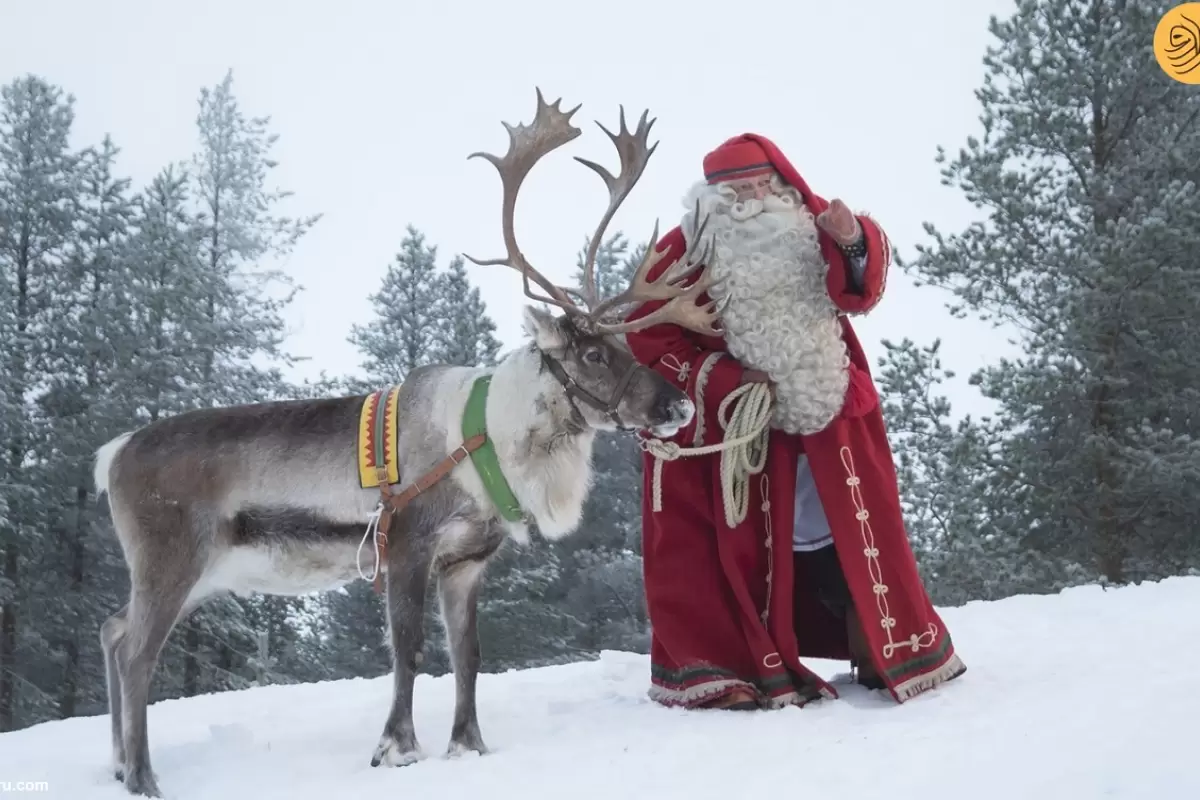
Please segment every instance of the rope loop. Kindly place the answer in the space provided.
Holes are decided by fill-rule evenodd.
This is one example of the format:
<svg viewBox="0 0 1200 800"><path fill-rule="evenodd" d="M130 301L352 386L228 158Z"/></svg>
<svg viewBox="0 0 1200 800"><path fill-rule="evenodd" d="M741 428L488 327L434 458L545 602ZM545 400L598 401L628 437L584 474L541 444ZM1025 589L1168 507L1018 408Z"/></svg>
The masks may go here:
<svg viewBox="0 0 1200 800"><path fill-rule="evenodd" d="M721 452L722 495L726 525L732 528L744 521L747 516L749 477L762 472L766 462L772 406L769 386L765 383L755 382L739 386L724 399L718 409L718 421L724 433L721 443L699 447L685 448L676 443L653 438L644 438L639 446L655 458L653 481L653 508L655 512L661 511L661 471L663 462Z"/></svg>

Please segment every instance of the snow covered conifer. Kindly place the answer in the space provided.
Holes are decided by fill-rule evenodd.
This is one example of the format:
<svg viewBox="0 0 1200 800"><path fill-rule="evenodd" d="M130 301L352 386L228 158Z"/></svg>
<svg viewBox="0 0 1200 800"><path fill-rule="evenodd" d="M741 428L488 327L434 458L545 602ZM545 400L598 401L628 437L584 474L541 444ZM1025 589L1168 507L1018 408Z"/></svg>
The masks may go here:
<svg viewBox="0 0 1200 800"><path fill-rule="evenodd" d="M451 260L445 273L439 274L438 281L442 317L438 341L434 351L434 360L443 363L470 366L495 364L501 345L495 336L496 325L489 315L478 288L471 285L466 271L464 259L459 255Z"/></svg>
<svg viewBox="0 0 1200 800"><path fill-rule="evenodd" d="M61 268L67 258L77 199L77 158L68 145L74 118L74 98L37 76L24 76L0 88L0 491L5 496L0 505L0 731L14 729L22 717L44 714L57 700L31 680L38 664L48 663L55 657L49 644L38 636L25 617L35 600L30 584L34 567L47 543L43 522L47 491L41 481L43 426L36 404L48 380L55 343L52 326L57 312L62 311Z"/></svg>
<svg viewBox="0 0 1200 800"><path fill-rule="evenodd" d="M950 289L960 301L959 313L973 312L1018 333L1022 357L980 371L975 378L986 395L999 401L1003 438L995 461L994 494L1009 500L989 522L994 531L1116 582L1175 574L1200 563L1200 542L1193 521L1200 512L1200 395L1194 385L1200 370L1200 341L1193 323L1200 311L1200 92L1167 76L1156 63L1151 46L1158 18L1174 3L1115 0L1020 0L1012 17L990 24L997 41L984 59L989 71L978 94L984 131L952 158L940 152L945 184L959 187L987 217L954 235L926 226L934 245L922 248L911 268L924 281Z"/></svg>

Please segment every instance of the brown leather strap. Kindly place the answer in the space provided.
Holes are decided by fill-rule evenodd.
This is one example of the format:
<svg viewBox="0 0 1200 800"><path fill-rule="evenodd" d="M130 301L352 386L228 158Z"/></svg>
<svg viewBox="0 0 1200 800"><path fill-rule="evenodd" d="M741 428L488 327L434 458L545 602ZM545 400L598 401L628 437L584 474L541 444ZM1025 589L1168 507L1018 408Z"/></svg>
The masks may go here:
<svg viewBox="0 0 1200 800"><path fill-rule="evenodd" d="M376 572L374 583L374 591L378 594L383 592L382 575L382 568L386 560L388 530L392 515L401 510L418 495L432 487L447 475L472 452L482 446L487 440L486 434L478 434L467 439L455 450L401 492L395 493L387 482L386 468L379 468L379 484L383 506L381 510L377 529L376 546L379 567Z"/></svg>
<svg viewBox="0 0 1200 800"><path fill-rule="evenodd" d="M400 511L420 493L427 490L444 478L471 452L482 446L487 440L486 434L478 434L468 439L448 456L443 459L416 481L399 493L395 493L384 483L379 484L384 493L383 502L395 512Z"/></svg>
<svg viewBox="0 0 1200 800"><path fill-rule="evenodd" d="M381 510L377 526L375 548L376 546L377 564L376 573L374 579L374 591L378 594L382 594L383 590L382 574L387 552L387 539L392 513L391 509L385 504Z"/></svg>

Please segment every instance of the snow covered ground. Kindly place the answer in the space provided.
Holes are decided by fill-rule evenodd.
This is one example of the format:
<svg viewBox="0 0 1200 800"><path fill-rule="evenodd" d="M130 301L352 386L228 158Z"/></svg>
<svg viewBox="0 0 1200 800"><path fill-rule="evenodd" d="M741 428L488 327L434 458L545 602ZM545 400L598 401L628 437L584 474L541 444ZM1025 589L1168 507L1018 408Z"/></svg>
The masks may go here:
<svg viewBox="0 0 1200 800"><path fill-rule="evenodd" d="M328 800L353 797L614 800L686 800L782 797L803 800L1091 800L1095 798L1200 799L1200 691L1200 578L1181 578L1108 592L1090 586L1050 597L1022 597L943 610L969 672L959 680L900 706L873 692L846 686L841 700L770 713L687 712L658 708L645 698L648 660L633 654L607 653L596 662L480 677L480 721L490 755L443 759L454 704L450 678L417 680L415 719L428 760L405 768L372 768L368 765L390 703L390 678L259 689L159 703L150 708L151 756L164 794L179 800ZM0 794L18 794L17 781L45 781L37 795L78 799L128 797L111 775L107 717L52 722L0 736ZM821 662L822 673L836 676L845 666Z"/></svg>

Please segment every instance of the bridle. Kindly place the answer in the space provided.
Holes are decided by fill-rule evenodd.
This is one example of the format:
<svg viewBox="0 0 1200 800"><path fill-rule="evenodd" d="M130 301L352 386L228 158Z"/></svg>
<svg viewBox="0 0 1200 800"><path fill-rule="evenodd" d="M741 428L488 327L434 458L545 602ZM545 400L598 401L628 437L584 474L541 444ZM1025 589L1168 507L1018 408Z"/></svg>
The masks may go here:
<svg viewBox="0 0 1200 800"><path fill-rule="evenodd" d="M571 407L581 427L587 427L586 422L574 401L580 400L609 417L620 431L632 431L638 429L624 423L616 411L634 377L638 372L649 368L635 361L624 372L608 401L598 397L581 386L567 373L562 364L544 351L539 351L544 365L565 389Z"/></svg>

